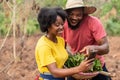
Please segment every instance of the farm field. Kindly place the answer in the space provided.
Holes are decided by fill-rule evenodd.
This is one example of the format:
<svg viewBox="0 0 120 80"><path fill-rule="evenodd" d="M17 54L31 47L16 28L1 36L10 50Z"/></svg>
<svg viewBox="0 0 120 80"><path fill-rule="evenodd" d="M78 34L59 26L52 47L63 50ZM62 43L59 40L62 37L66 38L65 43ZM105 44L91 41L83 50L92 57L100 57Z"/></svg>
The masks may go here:
<svg viewBox="0 0 120 80"><path fill-rule="evenodd" d="M16 55L21 57L17 57L15 62L13 55L13 38L11 37L7 38L5 43L2 48L2 50L0 47L0 80L34 80L37 74L38 76L39 72L38 72L35 60L34 52L35 46L37 42L38 39L40 38L41 34L37 34L29 37L24 38L24 41L19 38L16 39ZM112 74L113 75L112 80L120 80L120 50L120 37L108 37L110 47L110 51L109 54L105 55L105 59L107 67ZM0 46L1 46L4 40L3 38L0 38ZM22 44L20 43L25 42Z"/></svg>

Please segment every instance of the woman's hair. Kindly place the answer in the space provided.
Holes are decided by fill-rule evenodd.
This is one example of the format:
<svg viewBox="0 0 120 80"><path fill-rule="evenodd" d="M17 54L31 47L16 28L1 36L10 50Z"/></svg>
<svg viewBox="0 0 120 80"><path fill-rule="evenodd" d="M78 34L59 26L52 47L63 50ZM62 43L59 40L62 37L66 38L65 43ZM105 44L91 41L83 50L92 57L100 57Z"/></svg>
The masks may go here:
<svg viewBox="0 0 120 80"><path fill-rule="evenodd" d="M66 18L66 13L65 12L62 8L58 7L54 8L41 8L40 13L39 11L38 18L37 19L40 26L40 30L43 32L47 32L49 27L51 27L51 24L55 23L57 16L60 16L64 22Z"/></svg>

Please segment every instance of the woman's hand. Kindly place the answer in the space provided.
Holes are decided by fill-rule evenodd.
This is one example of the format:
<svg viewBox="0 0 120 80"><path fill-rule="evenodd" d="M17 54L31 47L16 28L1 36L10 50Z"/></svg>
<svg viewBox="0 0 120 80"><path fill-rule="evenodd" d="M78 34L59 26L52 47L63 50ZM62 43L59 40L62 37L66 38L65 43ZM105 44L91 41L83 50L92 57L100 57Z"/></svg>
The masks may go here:
<svg viewBox="0 0 120 80"><path fill-rule="evenodd" d="M78 67L78 68L81 72L85 72L91 69L93 65L94 57L93 59L85 60L82 61Z"/></svg>

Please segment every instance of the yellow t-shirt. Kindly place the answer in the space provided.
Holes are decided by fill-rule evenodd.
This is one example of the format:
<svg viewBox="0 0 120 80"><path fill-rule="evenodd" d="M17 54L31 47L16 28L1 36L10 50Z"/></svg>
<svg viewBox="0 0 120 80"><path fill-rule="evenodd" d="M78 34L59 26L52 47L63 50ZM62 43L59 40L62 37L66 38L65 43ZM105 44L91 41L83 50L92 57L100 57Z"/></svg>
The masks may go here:
<svg viewBox="0 0 120 80"><path fill-rule="evenodd" d="M63 68L63 66L68 57L68 54L66 50L65 49L65 43L63 38L62 37L58 37L57 35L57 41L59 42L55 43L53 42L46 37L44 36L42 36L38 41L37 45L36 46L35 52L35 56L38 68L38 69L40 72L41 73L45 72L49 72L49 71L46 66L46 65L56 62L58 68Z"/></svg>

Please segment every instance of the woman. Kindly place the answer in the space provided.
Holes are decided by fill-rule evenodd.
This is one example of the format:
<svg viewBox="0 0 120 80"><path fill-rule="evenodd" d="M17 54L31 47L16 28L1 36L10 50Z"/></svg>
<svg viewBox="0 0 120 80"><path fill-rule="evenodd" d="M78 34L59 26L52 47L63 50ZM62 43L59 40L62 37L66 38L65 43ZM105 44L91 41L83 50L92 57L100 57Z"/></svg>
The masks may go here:
<svg viewBox="0 0 120 80"><path fill-rule="evenodd" d="M66 18L66 14L62 8L42 8L39 14L38 15L38 21L40 25L40 28L42 32L45 32L45 35L44 35L38 40L35 51L35 55L38 68L38 69L40 72L40 80L65 80L65 77L68 76L75 74L76 74L82 71L83 72L89 70L91 65L92 65L92 61L95 59L87 60L85 60L78 66L72 68L66 69L63 67L66 60L67 60L68 56L68 54L65 49L65 44L64 40L61 36L63 32L63 28L64 22Z"/></svg>

